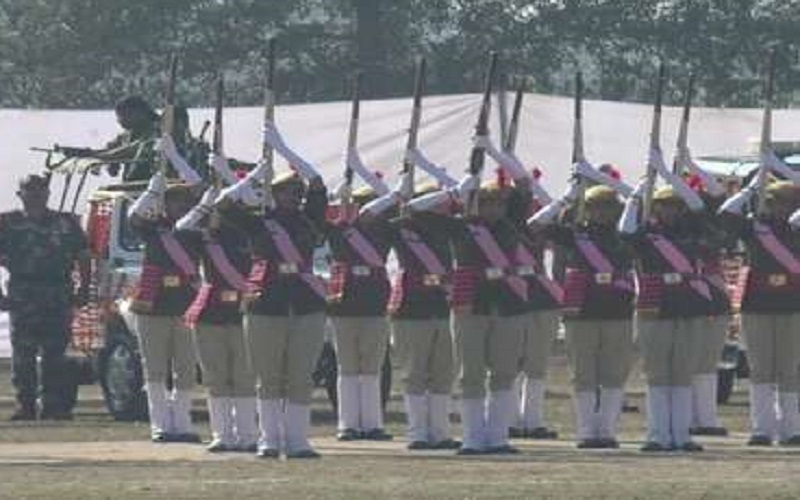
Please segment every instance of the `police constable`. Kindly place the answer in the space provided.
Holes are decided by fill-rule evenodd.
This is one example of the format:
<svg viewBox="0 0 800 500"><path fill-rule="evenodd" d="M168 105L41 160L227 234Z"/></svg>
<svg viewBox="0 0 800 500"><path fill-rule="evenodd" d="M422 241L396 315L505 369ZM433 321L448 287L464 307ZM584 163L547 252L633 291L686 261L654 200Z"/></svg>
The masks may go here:
<svg viewBox="0 0 800 500"><path fill-rule="evenodd" d="M635 294L633 280L633 256L617 233L616 224L623 208L615 190L603 185L597 185L585 190L584 213L577 216L579 220L558 220L567 206L574 205L577 194L574 183L564 198L553 202L535 214L530 221L534 230L543 231L544 235L564 249L566 264L565 293L563 315L569 359L573 378L578 448L615 448L619 446L617 439L617 426L623 403L624 385L631 366L633 346L633 306Z"/></svg>
<svg viewBox="0 0 800 500"><path fill-rule="evenodd" d="M17 193L23 205L22 209L0 214L0 265L6 268L10 276L6 293L0 292L0 309L10 312L13 380L18 406L11 420L35 420L37 416L37 399L41 396L41 412L38 416L43 419L71 419L72 415L63 381L66 377L64 352L69 342L73 307L85 305L89 294L90 272L87 240L74 215L47 209L49 194L49 176L29 175L20 180ZM77 262L80 272L80 282L76 292L72 276L73 268ZM41 356L41 378L37 374L37 356Z"/></svg>
<svg viewBox="0 0 800 500"><path fill-rule="evenodd" d="M135 330L139 340L144 368L151 428L151 439L155 442L199 442L199 437L193 430L191 418L191 391L195 385L196 353L191 330L184 324L183 315L194 299L199 282L198 257L191 249L192 234L173 230L174 223L188 212L195 202L195 197L190 187L183 185L173 185L168 190L163 174L159 172L152 177L147 189L129 209L130 224L144 242L144 254L140 279L129 308L134 315ZM171 374L173 390L168 390L167 381Z"/></svg>
<svg viewBox="0 0 800 500"><path fill-rule="evenodd" d="M328 225L327 237L331 250L332 259L331 276L328 288L328 315L334 327L334 337L338 366L337 394L338 398L338 439L344 441L357 439L376 440L387 440L393 437L384 430L381 399L381 368L388 348L389 328L385 310L389 298L390 286L386 270L386 261L392 242L392 232L387 220L393 212L387 211L379 217L371 217L368 212L353 218L347 213L350 201L357 209L377 197L371 187L363 187L352 193L352 200L342 200L340 219Z"/></svg>
<svg viewBox="0 0 800 500"><path fill-rule="evenodd" d="M723 242L713 240L714 233L708 230L708 219L703 216L703 202L695 192L662 165L660 172L670 183L655 191L652 197L652 219L639 224L641 194L647 181L642 182L627 202L620 224L620 230L635 252L638 265L637 327L644 357L644 366L647 379L647 403L648 435L642 451L652 452L678 450L693 452L703 448L690 438L691 412L691 384L696 365L697 339L707 325L707 316L712 313L715 295L726 293L710 285L704 278L699 267L701 257L710 249L718 251Z"/></svg>
<svg viewBox="0 0 800 500"><path fill-rule="evenodd" d="M326 295L325 284L313 272L313 252L324 240L325 213L327 205L327 191L319 175L313 175L307 182L293 170L275 177L271 185L275 208L267 207L263 216L251 213L230 202L239 188L247 185L245 180L222 193L223 214L249 235L253 256L253 262L249 278L255 288L244 304L244 329L252 365L256 374L260 433L257 456L264 458L278 458L283 450L285 457L302 459L320 457L308 441L311 396L313 385L311 376L324 341Z"/></svg>
<svg viewBox="0 0 800 500"><path fill-rule="evenodd" d="M776 440L783 445L800 446L800 418L798 414L798 366L800 360L800 234L787 221L800 204L797 187L789 181L771 181L764 190L763 208L747 216L749 202L757 191L758 174L750 185L726 201L721 208L722 215L731 232L743 240L747 249L747 271L741 276L742 296L742 330L747 348L751 382L750 391L751 446L771 446ZM792 220L797 228L796 213Z"/></svg>
<svg viewBox="0 0 800 500"><path fill-rule="evenodd" d="M255 376L252 372L245 343L240 306L242 297L248 290L247 276L251 263L248 236L216 213L213 204L219 191L212 187L207 190L200 203L175 224L178 231L195 231L197 238L190 243L200 258L203 282L184 317L188 326L193 328L200 363L203 370L203 383L208 389L209 421L213 439L207 448L209 452L247 451L256 453L258 434L256 420Z"/></svg>

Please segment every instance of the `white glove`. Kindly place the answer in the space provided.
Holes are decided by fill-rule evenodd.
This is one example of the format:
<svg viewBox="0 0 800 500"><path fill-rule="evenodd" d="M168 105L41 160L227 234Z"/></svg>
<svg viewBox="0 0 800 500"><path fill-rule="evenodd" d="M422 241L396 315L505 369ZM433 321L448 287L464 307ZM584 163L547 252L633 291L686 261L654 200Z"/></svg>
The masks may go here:
<svg viewBox="0 0 800 500"><path fill-rule="evenodd" d="M250 206L256 206L261 203L263 196L263 189L256 189L259 180L265 177L266 167L263 162L247 174L244 178L222 190L213 202L214 206L225 200L243 203Z"/></svg>
<svg viewBox="0 0 800 500"><path fill-rule="evenodd" d="M219 190L215 187L211 185L203 194L199 203L195 206L180 219L175 224L175 229L180 230L195 230L203 219L211 213L215 201L219 194Z"/></svg>
<svg viewBox="0 0 800 500"><path fill-rule="evenodd" d="M679 149L676 153L675 162L679 165L686 168L693 174L698 176L701 180L705 190L708 194L715 198L724 196L725 192L724 186L713 176L709 174L697 165L692 158L691 153L688 147L684 147Z"/></svg>
<svg viewBox="0 0 800 500"><path fill-rule="evenodd" d="M420 168L434 178L442 186L449 188L457 185L459 183L455 179L448 174L444 168L436 165L427 158L419 149L415 148L416 149L407 150L405 156L405 160Z"/></svg>
<svg viewBox="0 0 800 500"><path fill-rule="evenodd" d="M797 210L791 215L789 219L789 223L793 229L797 230L800 229L800 210Z"/></svg>
<svg viewBox="0 0 800 500"><path fill-rule="evenodd" d="M511 153L502 151L495 147L489 136L473 136L473 144L477 147L481 148L503 168L510 176L513 180L526 179L530 179L532 177L523 164L516 156Z"/></svg>
<svg viewBox="0 0 800 500"><path fill-rule="evenodd" d="M428 193L415 198L409 201L406 205L407 209L413 212L418 212L427 211L446 203L450 203L453 199L453 193L446 191L435 191L437 192Z"/></svg>
<svg viewBox="0 0 800 500"><path fill-rule="evenodd" d="M669 170L665 170L662 174L662 177L667 181L686 204L691 211L696 212L703 210L705 204L700 196L679 176Z"/></svg>
<svg viewBox="0 0 800 500"><path fill-rule="evenodd" d="M580 186L576 179L572 178L570 181L567 188L561 198L553 201L549 202L530 217L527 222L531 226L535 225L544 226L554 223L557 218L564 208L574 203L578 196L580 191Z"/></svg>
<svg viewBox="0 0 800 500"><path fill-rule="evenodd" d="M470 193L480 189L480 175L469 174L459 182L457 186L451 187L447 190L450 194L462 202L462 203L469 199Z"/></svg>
<svg viewBox="0 0 800 500"><path fill-rule="evenodd" d="M386 211L400 204L407 197L407 193L411 193L413 188L411 184L411 176L407 173L402 173L393 190L365 204L359 211L359 216L367 214L377 216Z"/></svg>
<svg viewBox="0 0 800 500"><path fill-rule="evenodd" d="M163 211L163 202L167 187L166 179L161 171L157 171L151 178L146 189L131 205L128 210L128 217L135 215L142 218L149 219L156 219Z"/></svg>
<svg viewBox="0 0 800 500"><path fill-rule="evenodd" d="M335 186L333 190L333 195L335 199L341 200L345 200L351 197L352 191L352 186L345 180L343 180Z"/></svg>
<svg viewBox="0 0 800 500"><path fill-rule="evenodd" d="M575 163L575 169L576 173L593 181L607 186L613 189L625 197L630 196L632 189L629 185L602 172L597 169L584 159Z"/></svg>
<svg viewBox="0 0 800 500"><path fill-rule="evenodd" d="M222 153L210 152L210 163L215 172L229 185L235 184L239 180L230 168L227 157Z"/></svg>
<svg viewBox="0 0 800 500"><path fill-rule="evenodd" d="M195 185L202 182L202 178L188 163L179 153L172 137L168 134L164 134L158 142L156 147L169 162L178 174L181 179L188 184Z"/></svg>
<svg viewBox="0 0 800 500"><path fill-rule="evenodd" d="M636 186L631 194L626 200L624 208L618 224L618 232L625 234L633 234L638 231L639 225L640 201L645 190L648 186L648 179L644 177Z"/></svg>
<svg viewBox="0 0 800 500"><path fill-rule="evenodd" d="M746 207L748 206L753 196L758 190L762 177L757 171L756 173L745 187L730 197L722 204L718 210L718 213L727 213L735 215L743 215Z"/></svg>
<svg viewBox="0 0 800 500"><path fill-rule="evenodd" d="M273 123L267 122L264 127L264 131L263 140L267 143L288 162L290 166L298 172L304 179L309 180L319 177L320 175L316 169L308 162L287 146L285 142Z"/></svg>
<svg viewBox="0 0 800 500"><path fill-rule="evenodd" d="M365 166L358 153L355 149L348 149L346 161L347 166L356 174L366 182L375 192L379 196L389 193L389 189L385 182L376 175Z"/></svg>

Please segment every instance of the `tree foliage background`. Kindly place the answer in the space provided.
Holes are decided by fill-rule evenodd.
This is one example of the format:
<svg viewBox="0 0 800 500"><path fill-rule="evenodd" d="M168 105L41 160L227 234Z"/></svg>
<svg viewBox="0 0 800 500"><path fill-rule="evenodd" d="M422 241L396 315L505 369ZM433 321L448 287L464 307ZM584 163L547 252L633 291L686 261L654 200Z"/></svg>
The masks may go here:
<svg viewBox="0 0 800 500"><path fill-rule="evenodd" d="M0 105L7 107L64 108L105 108L126 93L137 92L158 103L164 84L168 55L177 51L182 62L179 90L182 101L193 106L210 104L213 75L222 69L228 80L229 103L250 106L261 103L265 47L270 36L279 37L279 92L281 102L333 100L345 97L348 79L357 67L365 71L368 97L409 95L415 59L424 54L429 60L429 93L474 92L479 86L487 51L496 49L503 56L505 73L523 80L530 90L548 93L570 93L574 71L583 69L589 96L617 100L647 100L651 94L657 61L663 57L671 77L669 98L677 102L689 72L698 74L698 104L717 106L757 106L761 92L759 80L768 47L777 46L779 65L779 100L791 105L798 74L797 45L800 40L800 2L789 0L191 0L0 0Z"/></svg>

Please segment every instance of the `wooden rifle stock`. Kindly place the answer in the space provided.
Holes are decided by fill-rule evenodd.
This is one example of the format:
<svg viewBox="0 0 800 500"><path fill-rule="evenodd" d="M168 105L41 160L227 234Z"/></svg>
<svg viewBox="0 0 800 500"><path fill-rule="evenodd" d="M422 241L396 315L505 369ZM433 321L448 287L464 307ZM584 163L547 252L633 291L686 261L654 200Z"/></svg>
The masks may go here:
<svg viewBox="0 0 800 500"><path fill-rule="evenodd" d="M665 66L662 61L659 66L652 124L650 139L650 151L656 150L660 150L661 121L663 93L665 82ZM646 173L646 181L647 183L642 202L642 221L646 222L649 218L651 210L652 200L654 190L657 176L657 172L654 165L648 161Z"/></svg>
<svg viewBox="0 0 800 500"><path fill-rule="evenodd" d="M407 152L417 148L418 140L418 134L422 112L422 99L425 87L427 64L425 58L420 58L417 64L416 68L413 93L413 103L406 148ZM413 162L406 158L403 162L402 172L409 177L408 185L411 192L403 193L404 197L409 200L413 195L415 181L414 176L415 170Z"/></svg>
<svg viewBox="0 0 800 500"><path fill-rule="evenodd" d="M490 54L489 66L485 78L481 108L475 129L476 137L487 136L489 132L488 123L491 107L491 96L493 84L498 64L498 54L493 51ZM478 176L482 173L485 161L485 149L481 146L474 145L472 149L470 158L469 171L471 175ZM477 188L469 193L469 197L466 206L466 211L467 215L477 215L478 211L478 190Z"/></svg>
<svg viewBox="0 0 800 500"><path fill-rule="evenodd" d="M524 86L521 82L516 90L514 103L512 109L512 114L507 129L506 140L502 147L506 152L513 153L515 149L518 135L519 123L524 96Z"/></svg>
<svg viewBox="0 0 800 500"><path fill-rule="evenodd" d="M765 208L765 200L767 177L769 167L764 160L764 156L770 153L772 149L771 145L772 127L772 103L774 95L775 78L776 70L776 62L775 49L772 49L769 54L766 83L764 93L764 109L759 149L761 154L760 165L757 175L759 176L757 207L757 215L763 215Z"/></svg>
<svg viewBox="0 0 800 500"><path fill-rule="evenodd" d="M678 158L682 158L682 151L688 148L688 130L690 122L690 118L694 89L695 78L694 74L690 74L685 92L682 118L677 139L676 145L678 153ZM673 172L679 176L683 174L683 166L679 161L675 161L673 165Z"/></svg>
<svg viewBox="0 0 800 500"><path fill-rule="evenodd" d="M268 47L265 91L264 98L264 125L274 123L274 110L276 101L275 92L275 72L276 50L276 38L271 38L268 43ZM263 192L262 203L262 213L272 204L272 194L271 183L274 176L274 154L273 149L265 139L262 143L262 161L265 167L265 173L261 180Z"/></svg>
<svg viewBox="0 0 800 500"><path fill-rule="evenodd" d="M582 106L584 86L582 72L578 71L575 76L574 117L572 158L574 182L578 182L578 190L576 196L573 219L576 224L583 224L585 217L585 198L586 180L578 174L577 169L578 164L585 161L583 142L582 111Z"/></svg>
<svg viewBox="0 0 800 500"><path fill-rule="evenodd" d="M217 78L215 88L215 106L214 123L212 143L213 152L218 155L223 154L223 120L224 98L224 80L223 75L221 72ZM220 224L219 213L215 206L210 215L209 225L211 229L218 229ZM211 168L210 171L212 178L210 179L214 187L218 189L222 188L222 180L220 175Z"/></svg>
<svg viewBox="0 0 800 500"><path fill-rule="evenodd" d="M351 113L348 136L348 153L347 158L349 158L349 153L357 151L359 122L360 116L360 89L362 77L362 73L358 71L355 76L352 83L352 98ZM352 189L354 178L354 172L346 159L344 175L345 186L342 199L340 200L344 216L348 217L352 209Z"/></svg>

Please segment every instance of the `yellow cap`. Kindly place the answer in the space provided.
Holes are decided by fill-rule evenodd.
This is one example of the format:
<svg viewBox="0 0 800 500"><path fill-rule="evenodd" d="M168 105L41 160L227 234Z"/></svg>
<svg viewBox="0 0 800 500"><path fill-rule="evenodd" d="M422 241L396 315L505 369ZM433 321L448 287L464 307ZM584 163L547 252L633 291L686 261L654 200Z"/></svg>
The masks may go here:
<svg viewBox="0 0 800 500"><path fill-rule="evenodd" d="M620 203L616 191L609 187L604 185L596 185L589 188L585 191L585 201L587 205L605 203L611 202L616 203Z"/></svg>
<svg viewBox="0 0 800 500"><path fill-rule="evenodd" d="M296 171L290 170L277 175L274 177L271 184L273 188L280 187L287 187L293 184L298 184L303 185L305 184L303 179Z"/></svg>
<svg viewBox="0 0 800 500"><path fill-rule="evenodd" d="M507 186L502 185L497 179L489 179L482 182L480 187L479 194L479 198L488 198L503 197L507 195L509 190Z"/></svg>
<svg viewBox="0 0 800 500"><path fill-rule="evenodd" d="M793 198L797 195L797 189L793 182L785 180L778 180L780 181L775 181L768 184L765 189L765 199L776 199L789 200Z"/></svg>
<svg viewBox="0 0 800 500"><path fill-rule="evenodd" d="M352 197L354 201L361 202L365 202L369 200L374 199L377 195L374 189L370 186L363 186L358 188L352 192Z"/></svg>
<svg viewBox="0 0 800 500"><path fill-rule="evenodd" d="M415 187L414 192L415 196L423 195L437 191L441 189L439 185L435 182L431 181L423 181L425 182L418 183Z"/></svg>
<svg viewBox="0 0 800 500"><path fill-rule="evenodd" d="M652 200L655 202L680 201L682 201L672 186L663 186L655 190L653 194Z"/></svg>

